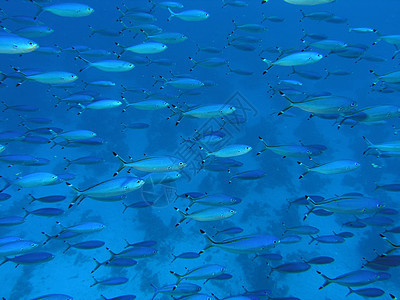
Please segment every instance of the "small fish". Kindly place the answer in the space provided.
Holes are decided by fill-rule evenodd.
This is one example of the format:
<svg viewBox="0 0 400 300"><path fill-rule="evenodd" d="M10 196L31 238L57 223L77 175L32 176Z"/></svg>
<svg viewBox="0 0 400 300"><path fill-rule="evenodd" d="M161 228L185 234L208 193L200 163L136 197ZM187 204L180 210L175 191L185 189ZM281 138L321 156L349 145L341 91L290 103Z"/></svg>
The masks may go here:
<svg viewBox="0 0 400 300"><path fill-rule="evenodd" d="M300 165L302 165L307 169L305 173L304 173L298 178L301 179L307 174L310 172L315 172L323 174L339 174L354 171L360 167L360 163L357 162L352 160L337 160L339 161L335 161L315 166L316 167L310 167L303 164L305 163L297 162Z"/></svg>
<svg viewBox="0 0 400 300"><path fill-rule="evenodd" d="M192 219L201 222L206 222L223 220L232 217L237 212L233 209L228 207L215 207L207 208L200 210L198 210L189 214L182 211L175 207L173 208L182 215L182 219L174 226L176 227L178 226L187 219Z"/></svg>
<svg viewBox="0 0 400 300"><path fill-rule="evenodd" d="M179 286L179 283L183 280L199 280L212 278L224 273L227 267L215 264L207 264L209 265L204 265L193 269L187 270L186 274L180 275L171 271L169 272L177 278L176 286Z"/></svg>
<svg viewBox="0 0 400 300"><path fill-rule="evenodd" d="M88 64L88 65L80 70L80 72L81 72L91 67L93 67L106 72L126 72L132 70L135 66L134 64L126 61L120 60L104 60L95 62L91 62L79 56L77 57L82 60Z"/></svg>
<svg viewBox="0 0 400 300"><path fill-rule="evenodd" d="M110 179L96 184L84 190L80 190L75 187L70 183L66 182L67 185L77 192L77 194L72 201L69 206L70 209L74 204L80 204L85 197L91 198L97 200L108 199L111 197L125 195L129 193L142 187L144 183L144 181L136 177L122 177Z"/></svg>
<svg viewBox="0 0 400 300"><path fill-rule="evenodd" d="M98 281L95 277L92 277L94 280L96 282L89 286L92 287L98 285L112 286L116 285L120 285L125 283L129 281L129 279L125 277L114 277Z"/></svg>
<svg viewBox="0 0 400 300"><path fill-rule="evenodd" d="M39 11L36 15L37 18L42 12L46 11L58 16L67 17L83 17L88 16L94 12L94 9L88 6L88 5L77 3L60 3L47 6L42 6L34 1L31 1L39 7Z"/></svg>
<svg viewBox="0 0 400 300"><path fill-rule="evenodd" d="M317 62L323 58L323 55L319 53L315 52L310 52L304 51L306 52L300 52L291 54L282 58L278 58L275 62L270 61L264 58L261 59L268 65L266 72L264 70L264 74L275 65L292 67L294 66L311 64Z"/></svg>
<svg viewBox="0 0 400 300"><path fill-rule="evenodd" d="M238 144L232 144L234 145L229 145L222 148L218 150L212 152L208 152L201 147L200 148L200 149L205 151L206 153L206 157L212 156L226 158L240 156L246 154L252 150L252 147L248 145Z"/></svg>
<svg viewBox="0 0 400 300"><path fill-rule="evenodd" d="M173 12L169 6L168 8L169 13L170 11L170 17L169 15L168 21L169 21L174 17L176 17L182 20L187 21L202 21L208 19L210 15L206 12L202 10L188 10L177 13Z"/></svg>
<svg viewBox="0 0 400 300"><path fill-rule="evenodd" d="M214 241L207 235L205 231L200 230L201 234L205 237L209 244L203 251L204 251L212 247L218 247L225 251L235 253L242 254L246 254L263 252L274 247L279 243L279 239L277 237L270 235L250 235L232 238L221 241Z"/></svg>

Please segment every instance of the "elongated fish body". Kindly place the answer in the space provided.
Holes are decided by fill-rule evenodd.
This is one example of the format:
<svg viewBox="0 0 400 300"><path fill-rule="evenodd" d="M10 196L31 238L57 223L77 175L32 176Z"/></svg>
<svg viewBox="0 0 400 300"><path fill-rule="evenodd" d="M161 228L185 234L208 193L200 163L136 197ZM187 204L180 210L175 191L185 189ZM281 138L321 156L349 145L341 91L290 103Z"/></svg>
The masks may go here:
<svg viewBox="0 0 400 300"><path fill-rule="evenodd" d="M209 156L222 157L226 158L229 157L233 157L243 155L251 151L252 147L247 145L235 144L231 145L229 145L222 148L216 151L212 152L207 152L207 157Z"/></svg>
<svg viewBox="0 0 400 300"><path fill-rule="evenodd" d="M165 101L160 99L147 99L149 100L138 101L140 102L128 103L126 106L123 111L125 112L129 107L133 107L140 110L157 110L165 108L167 108L169 105L170 104Z"/></svg>
<svg viewBox="0 0 400 300"><path fill-rule="evenodd" d="M147 38L159 43L172 44L179 43L184 41L187 40L188 37L183 34L176 32L163 32L165 33L154 34L156 35L151 35L147 36Z"/></svg>
<svg viewBox="0 0 400 300"><path fill-rule="evenodd" d="M315 52L308 52L304 51L306 52L300 52L291 54L279 59L274 62L268 61L270 60L263 59L263 61L267 63L269 69L273 66L277 65L282 66L286 66L291 67L301 65L306 65L311 64L317 62L323 58L323 55L319 53Z"/></svg>
<svg viewBox="0 0 400 300"><path fill-rule="evenodd" d="M115 178L101 182L93 186L81 191L75 188L69 183L66 184L73 188L78 194L75 200L80 197L88 197L94 199L105 199L116 196L124 195L129 193L140 188L145 182L139 178L135 177L121 177L119 178Z"/></svg>
<svg viewBox="0 0 400 300"><path fill-rule="evenodd" d="M33 187L49 185L53 183L58 179L57 175L51 173L43 172L38 172L36 173L32 173L24 176L12 182L12 184L16 185L22 188L26 188Z"/></svg>
<svg viewBox="0 0 400 300"><path fill-rule="evenodd" d="M210 244L205 250L211 247L217 247L228 252L236 253L241 254L253 254L263 252L274 247L279 243L279 239L277 237L270 235L251 235L243 236L224 240L219 242L212 240L202 229L201 232L205 237Z"/></svg>
<svg viewBox="0 0 400 300"><path fill-rule="evenodd" d="M304 176L310 172L314 172L322 174L338 174L350 172L355 170L359 168L360 167L360 163L350 160L340 160L332 162L331 162L313 167L309 167L300 162L297 163L306 167L307 171L301 175L299 179L303 178Z"/></svg>
<svg viewBox="0 0 400 300"><path fill-rule="evenodd" d="M206 105L198 107L182 113L183 117L200 118L210 118L219 117L233 113L236 109L236 108L230 105L222 104L216 104L214 105Z"/></svg>
<svg viewBox="0 0 400 300"><path fill-rule="evenodd" d="M204 84L202 81L192 78L179 78L175 79L169 80L164 83L164 86L169 85L170 85L179 89L194 89L199 88L204 86Z"/></svg>
<svg viewBox="0 0 400 300"><path fill-rule="evenodd" d="M73 300L73 297L65 294L46 294L48 295L43 295L35 298L31 300Z"/></svg>
<svg viewBox="0 0 400 300"><path fill-rule="evenodd" d="M122 164L120 168L114 176L120 171L125 168L133 168L137 170L152 173L177 171L187 166L187 164L180 159L170 156L162 156L146 157L142 159L131 161L126 161L122 159L119 155L113 152L114 156L120 160Z"/></svg>
<svg viewBox="0 0 400 300"><path fill-rule="evenodd" d="M91 233L100 231L104 229L105 227L105 225L101 223L95 222L87 222L79 224L66 227L57 222L58 225L62 226L63 230L62 232L66 232L66 231L70 232L79 233Z"/></svg>
<svg viewBox="0 0 400 300"><path fill-rule="evenodd" d="M94 9L84 4L76 3L58 3L60 4L56 4L43 7L42 8L43 11L47 11L59 16L66 17L83 17L88 16L94 12Z"/></svg>
<svg viewBox="0 0 400 300"><path fill-rule="evenodd" d="M290 103L288 107L282 110L279 114L283 113L292 107L295 107L307 112L314 114L344 114L352 111L357 107L358 103L350 98L332 95L317 97L298 102L294 102L288 97L284 93L280 92L282 96L286 98Z"/></svg>
<svg viewBox="0 0 400 300"><path fill-rule="evenodd" d="M41 83L53 85L56 84L60 84L73 82L77 80L78 76L74 74L69 72L59 71L54 71L50 72L46 72L33 75L27 75L24 79L29 80L35 81Z"/></svg>
<svg viewBox="0 0 400 300"><path fill-rule="evenodd" d="M337 40L322 40L320 41L314 42L310 44L310 46L321 49L323 49L335 51L343 49L348 46L347 45L345 42Z"/></svg>
<svg viewBox="0 0 400 300"><path fill-rule="evenodd" d="M301 145L277 145L273 146L269 145L260 137L259 136L260 141L264 144L265 148L256 154L258 155L267 150L269 150L275 153L284 157L310 157L313 155L317 155L321 153L323 151L317 151L317 150L310 147L305 146Z"/></svg>
<svg viewBox="0 0 400 300"><path fill-rule="evenodd" d="M157 42L148 42L144 43L128 47L125 48L125 50L139 54L154 54L162 52L166 50L168 48L165 44Z"/></svg>
<svg viewBox="0 0 400 300"><path fill-rule="evenodd" d="M19 54L28 53L34 51L39 47L37 43L31 40L17 35L0 33L0 54Z"/></svg>
<svg viewBox="0 0 400 300"><path fill-rule="evenodd" d="M391 83L400 83L400 71L396 71L388 73L383 75L379 75L375 73L375 72L371 70L370 72L377 76L377 79L384 82ZM376 84L375 82L374 84Z"/></svg>
<svg viewBox="0 0 400 300"><path fill-rule="evenodd" d="M172 274L177 277L177 281L176 285L180 285L178 284L183 280L187 279L188 280L202 280L212 278L224 273L226 268L226 267L220 265L214 264L210 264L206 265L189 270L184 274L180 275L171 271Z"/></svg>
<svg viewBox="0 0 400 300"><path fill-rule="evenodd" d="M206 12L201 10L188 10L177 13L173 12L168 6L168 9L171 15L170 16L168 19L169 22L173 17L176 17L182 20L187 21L202 21L208 19L210 15Z"/></svg>
<svg viewBox="0 0 400 300"><path fill-rule="evenodd" d="M96 136L96 133L88 130L72 130L74 131L70 131L62 132L57 134L53 133L55 135L53 139L57 137L59 137L63 138L68 141L74 141L79 140L88 139L92 138Z"/></svg>
<svg viewBox="0 0 400 300"><path fill-rule="evenodd" d="M365 108L355 112L352 114L346 115L341 122L339 126L349 119L357 122L364 123L369 123L382 121L391 119L396 118L400 116L400 107L391 105L383 105L379 106L374 106Z"/></svg>
<svg viewBox="0 0 400 300"><path fill-rule="evenodd" d="M104 100L99 100L89 103L91 104L86 105L82 105L83 109L90 109L97 110L110 109L118 107L122 105L122 102L118 100L108 99L102 99Z"/></svg>
<svg viewBox="0 0 400 300"><path fill-rule="evenodd" d="M344 286L351 287L356 286L354 287L366 285L380 280L383 274L375 272L366 270L359 270L357 271L349 272L334 278L330 278L323 274L321 274L325 280L325 283L318 289L321 289L330 284L335 283Z"/></svg>
<svg viewBox="0 0 400 300"><path fill-rule="evenodd" d="M80 70L80 72L90 67L93 67L106 72L126 72L132 70L135 66L135 65L129 62L121 60L102 60L104 61L92 62L88 62L88 66Z"/></svg>
<svg viewBox="0 0 400 300"><path fill-rule="evenodd" d="M26 253L33 250L34 249L38 246L38 244L34 242L26 240L18 240L20 241L16 241L1 245L0 248L0 256L7 256L18 255Z"/></svg>
<svg viewBox="0 0 400 300"><path fill-rule="evenodd" d="M276 271L284 273L299 273L304 272L310 269L311 267L312 266L305 262L290 262L292 263L287 263L274 267L271 268L271 272L269 273L272 273L272 271Z"/></svg>
<svg viewBox="0 0 400 300"><path fill-rule="evenodd" d="M51 260L55 257L53 254L46 252L34 252L36 253L31 253L19 255L12 258L6 258L0 265L6 262L10 261L18 265L20 264L25 265L37 264L47 262Z"/></svg>
<svg viewBox="0 0 400 300"><path fill-rule="evenodd" d="M363 154L365 154L369 152L371 150L377 150L378 152L382 151L383 152L400 152L400 141L386 142L387 143L378 144L374 144L371 142L365 137L363 137L366 142L368 143L368 147L364 152Z"/></svg>
<svg viewBox="0 0 400 300"><path fill-rule="evenodd" d="M167 295L176 296L181 296L190 295L198 293L201 289L201 287L197 285L192 283L183 282L178 285L172 284L166 285L160 288L157 287L152 284L152 286L154 289L154 294L152 298L152 300L160 293Z"/></svg>
<svg viewBox="0 0 400 300"><path fill-rule="evenodd" d="M375 213L379 211L384 208L384 204L379 200L372 198L356 196L352 197L340 197L336 199L329 201L321 203L313 203L314 205L313 209L315 208L319 208L336 213L349 214L353 214L357 215Z"/></svg>
<svg viewBox="0 0 400 300"><path fill-rule="evenodd" d="M181 213L183 217L178 223L179 224L183 222L184 220L188 219L192 219L201 222L206 222L223 220L231 217L237 212L231 208L227 207L210 207L212 208L208 208L196 211L191 213L187 213L183 212L177 208L174 209Z"/></svg>
<svg viewBox="0 0 400 300"><path fill-rule="evenodd" d="M224 194L213 194L209 195L207 194L196 198L188 197L186 197L192 201L190 205L188 206L189 208L196 203L199 204L211 206L222 206L233 205L241 203L242 200L240 198L234 197Z"/></svg>
<svg viewBox="0 0 400 300"><path fill-rule="evenodd" d="M334 2L337 0L283 0L286 2L290 4L299 5L311 5L309 6L323 4Z"/></svg>

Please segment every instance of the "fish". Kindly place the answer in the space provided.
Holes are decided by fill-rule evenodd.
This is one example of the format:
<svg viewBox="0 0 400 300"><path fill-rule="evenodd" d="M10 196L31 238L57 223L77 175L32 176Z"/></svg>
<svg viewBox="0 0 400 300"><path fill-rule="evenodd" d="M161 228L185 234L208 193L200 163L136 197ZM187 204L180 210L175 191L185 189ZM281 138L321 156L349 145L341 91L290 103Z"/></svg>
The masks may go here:
<svg viewBox="0 0 400 300"><path fill-rule="evenodd" d="M370 284L377 281L386 279L385 273L379 273L371 271L365 270L358 270L346 273L334 278L330 278L320 272L318 272L325 280L324 284L319 288L320 290L330 284L335 283L344 286L351 287L355 287Z"/></svg>
<svg viewBox="0 0 400 300"><path fill-rule="evenodd" d="M165 172L178 171L182 169L188 165L180 159L172 156L160 156L146 157L142 159L136 160L126 161L121 158L117 153L113 152L113 154L121 163L121 167L114 174L115 177L119 172L125 168L132 168L140 171L149 172L158 172L162 173Z"/></svg>
<svg viewBox="0 0 400 300"><path fill-rule="evenodd" d="M176 227L178 226L187 219L192 219L201 222L206 222L223 220L232 217L237 212L233 209L228 207L214 207L202 209L191 213L187 213L182 211L178 208L174 207L174 209L182 215L182 219L174 226Z"/></svg>
<svg viewBox="0 0 400 300"><path fill-rule="evenodd" d="M85 4L75 3L60 3L47 6L42 6L36 2L32 0L31 2L35 4L39 7L39 11L35 14L37 18L41 13L46 11L58 16L67 17L85 17L91 15L94 11L94 9L89 6Z"/></svg>
<svg viewBox="0 0 400 300"><path fill-rule="evenodd" d="M284 57L280 58L273 62L264 58L261 59L267 64L267 70L264 71L264 75L270 69L274 66L278 65L281 66L286 66L290 67L302 65L306 65L318 62L319 61L324 57L322 54L315 52L310 52L304 51L306 52L301 52L290 54Z"/></svg>
<svg viewBox="0 0 400 300"><path fill-rule="evenodd" d="M228 252L236 253L241 254L250 254L262 252L275 247L279 243L279 239L277 237L270 235L249 235L228 239L221 241L216 241L212 239L208 236L204 230L200 230L200 233L205 237L209 244L203 251L204 251L212 247L217 247Z"/></svg>
<svg viewBox="0 0 400 300"><path fill-rule="evenodd" d="M170 7L166 7L170 13L170 17L169 15L168 21L170 21L175 17L180 19L184 21L203 21L209 18L210 17L209 13L206 12L202 10L195 10L197 9L192 10L188 10L177 13L173 12Z"/></svg>
<svg viewBox="0 0 400 300"><path fill-rule="evenodd" d="M2 192L6 189L12 185L16 185L20 188L27 188L43 186L49 185L57 181L58 180L58 176L54 174L46 172L36 172L38 173L33 173L25 175L12 181L2 176L0 176L0 178L3 178L6 182L6 186L2 188L1 192Z"/></svg>
<svg viewBox="0 0 400 300"><path fill-rule="evenodd" d="M173 113L169 118L177 114L179 115L176 125L180 123L183 118L198 118L202 119L215 118L225 116L233 113L237 109L231 105L221 104L215 104L211 105L203 105L192 108L187 110L184 110L174 105L171 106L177 111L173 111Z"/></svg>
<svg viewBox="0 0 400 300"><path fill-rule="evenodd" d="M217 157L226 158L239 156L244 155L251 151L252 147L248 145L240 144L232 144L219 149L215 151L211 152L206 151L203 147L200 146L200 149L205 151L206 153L206 157L214 156Z"/></svg>
<svg viewBox="0 0 400 300"><path fill-rule="evenodd" d="M199 280L212 278L224 273L226 269L226 267L221 265L215 264L208 264L196 268L187 270L188 271L184 274L180 275L172 271L169 272L177 278L176 286L178 286L182 280Z"/></svg>
<svg viewBox="0 0 400 300"><path fill-rule="evenodd" d="M34 41L24 37L13 34L6 34L2 32L0 32L0 54L20 54L33 52L39 48L39 45Z"/></svg>
<svg viewBox="0 0 400 300"><path fill-rule="evenodd" d="M335 161L319 165L317 164L316 166L312 167L307 166L303 163L298 161L297 163L300 165L304 166L306 168L306 172L299 176L299 179L301 179L310 172L316 172L322 174L339 174L354 171L360 167L360 163L352 160L337 160L339 161Z"/></svg>
<svg viewBox="0 0 400 300"><path fill-rule="evenodd" d="M142 187L145 181L135 177L129 176L127 177L122 177L110 179L96 184L84 190L80 190L72 185L72 184L66 181L66 185L73 189L77 194L69 205L69 209L76 204L80 204L86 197L97 200L109 199L111 197L119 196L127 194Z"/></svg>
<svg viewBox="0 0 400 300"><path fill-rule="evenodd" d="M104 60L95 62L91 62L85 59L80 56L76 57L82 60L87 63L87 66L79 70L79 72L81 72L91 67L93 67L99 70L107 72L125 72L130 71L135 68L135 64L126 61L120 60Z"/></svg>

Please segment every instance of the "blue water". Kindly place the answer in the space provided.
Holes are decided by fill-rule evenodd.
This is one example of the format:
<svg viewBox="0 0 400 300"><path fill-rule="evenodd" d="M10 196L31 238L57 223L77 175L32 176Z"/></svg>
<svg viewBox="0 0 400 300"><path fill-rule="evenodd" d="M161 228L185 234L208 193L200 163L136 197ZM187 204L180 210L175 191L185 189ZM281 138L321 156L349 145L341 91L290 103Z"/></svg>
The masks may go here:
<svg viewBox="0 0 400 300"><path fill-rule="evenodd" d="M33 52L21 55L0 54L0 71L8 75L13 68L72 72L80 77L71 88L54 87L28 80L16 88L16 79L6 78L0 91L2 100L9 105L29 104L40 109L36 112L24 112L9 109L0 114L0 131L17 130L24 132L20 117L45 117L54 120L51 125L67 131L81 129L91 130L107 142L103 145L72 148L10 141L2 154L26 154L49 159L50 163L44 166L2 165L0 175L11 180L33 172L71 173L77 176L70 182L81 190L112 178L120 163L112 154L113 150L126 159L131 155L135 160L145 156L170 155L183 159L189 166L181 170L182 178L171 183L158 185L145 184L141 189L128 194L123 202L152 201L154 206L140 209L129 208L122 214L124 207L121 202L103 202L86 198L79 206L67 209L76 193L64 184L18 189L14 185L6 190L13 197L1 203L1 217L24 215L23 207L32 210L44 207L54 207L66 210L62 216L48 218L32 215L28 216L23 224L0 228L0 236L17 236L40 244L36 251L52 252L56 258L43 264L16 267L10 261L1 266L0 295L9 300L31 299L47 294L67 294L76 299L100 299L102 294L109 298L132 293L139 299L151 299L153 292L152 284L158 287L176 282L170 270L182 274L188 269L211 263L224 265L233 278L226 281L193 282L202 286L202 292L222 298L244 293L243 286L248 290L270 289L273 297L293 296L303 299L345 299L348 288L333 284L319 291L324 279L315 271L334 277L360 268L366 259L370 260L392 248L378 236L385 228L369 226L363 229L346 228L341 225L356 218L352 215L336 214L326 217L311 215L303 222L307 207L294 205L289 210L287 201L306 195L320 195L327 198L350 192L358 192L383 201L388 208L399 209L397 194L375 189L375 181L381 184L398 182L399 158L378 158L362 154L366 147L362 135L377 143L398 140L394 127L400 127L397 117L377 126L361 124L352 127L344 125L338 130L335 121L315 117L308 119L309 113L294 108L289 110L290 115L276 116L288 101L271 91L270 85L279 88L278 82L283 79L296 79L304 84L298 88L304 95L325 92L354 99L360 108L375 105L398 105L398 93L381 93L370 87L376 78L368 70L383 74L398 70L399 58L391 59L396 47L383 41L372 46L379 36L374 33L361 34L348 31L349 27L371 27L385 35L398 34L399 3L394 0L341 0L328 4L312 6L291 5L281 0L271 0L265 4L250 0L247 7L221 7L221 1L182 1L185 9L200 9L208 12L211 18L198 22L188 22L175 18L168 22L168 10L156 6L152 12L163 32L180 32L189 37L185 42L168 45L168 49L162 53L146 55L151 59L167 58L175 63L171 66L135 63L145 56L126 52L120 58L136 64L132 71L117 73L105 72L92 68L79 72L85 65L73 52L63 51L58 55L44 55ZM215 150L230 144L246 144L254 148L250 153L236 158L244 166L230 170L233 174L256 169L266 171L266 177L251 181L234 180L229 184L229 172L198 171L205 154L196 145L189 149L190 144L181 144L181 137L195 137L195 128L201 132L219 129L223 121L219 119L183 119L177 127L170 110L144 111L131 108L122 113L123 106L108 110L88 110L77 116L78 110L62 103L56 107L55 95L62 98L85 89L82 81L109 80L117 84L113 87L86 87L99 94L98 98L121 99L122 87L147 89L157 97L177 106L227 103L237 108L235 114L246 119L245 124L227 124L221 131L225 133L224 141L208 149ZM320 256L331 256L336 260L329 265L313 266L307 272L295 274L272 273L268 278L270 269L263 258L253 259L255 254L243 255L228 253L216 248L208 250L196 260L177 260L171 265L172 254L202 250L207 244L198 229L202 229L212 235L215 231L234 226L242 227L245 234L272 234L280 238L284 230L282 222L288 226L311 225L320 229L320 236L349 230L355 235L341 244L308 244L310 238L304 235L298 244L280 244L270 252L282 254L283 260L272 265ZM121 53L115 42L128 46L141 43L146 36L125 31L114 37L95 34L90 38L89 24L95 29L108 29L117 33L122 30L116 6L123 7L122 1L85 1L96 11L88 17L66 18L45 11L37 18L55 32L44 37L30 38L42 46L57 45L63 49L78 45ZM263 76L267 66L260 58L260 52L271 47L301 51L307 45L301 41L303 28L307 33L317 33L351 44L363 44L369 47L365 54L385 58L384 62L359 61L355 58L344 58L320 49L310 48L327 56L320 62L296 68L326 74L325 70L342 69L353 73L347 76L333 76L319 80L308 80L291 73L291 67L274 66ZM122 275L129 279L128 283L117 286L89 286L94 282L90 271L96 266L92 258L102 261L109 259L109 254L104 247L92 250L71 249L63 255L66 246L61 240L52 240L42 247L45 237L40 233L57 234L61 230L56 221L66 226L87 222L101 222L107 226L103 231L80 236L70 241L102 240L115 252L122 251L126 239L131 243L146 240L157 241L158 254L138 261L137 266L122 268L102 267L94 273L97 280ZM233 208L238 212L225 221L184 223L175 228L180 216L173 206L185 209L189 202L181 198L174 203L175 195L193 191L225 194L241 198L243 202ZM256 155L264 146L257 140L260 135L269 145L303 144L322 144L328 148L322 155L314 158L318 164L348 158L362 164L356 171L343 174L329 175L311 173L299 180L304 168L296 163L296 158L284 158L269 151ZM254 51L242 51L227 45L227 38L234 28L232 19L238 24L261 23L264 15L285 18L281 23L266 21L262 24L269 29L262 33L248 33L238 30L232 36L251 35L261 38ZM188 74L199 80L215 82L213 86L199 88L197 94L179 96L182 92L171 86L161 89L162 82L154 84L154 78L172 78L171 71L174 75ZM8 16L35 16L38 7L28 1L1 1L1 7ZM226 66L211 68L197 66L190 72L192 65L189 56L198 61L211 57L223 57L231 67L254 72L250 77L229 73ZM391 279L369 285L386 291L380 299L390 299L389 293L399 296L400 272L394 267L389 269ZM337 24L301 18L300 8L306 13L325 11L347 18L347 23ZM73 159L83 156L101 156L105 161L97 165L73 165L65 172L66 158ZM68 198L63 202L52 204L35 202L30 205L29 192L36 197L64 194ZM147 0L125 2L127 7L148 12L151 7ZM150 125L148 129L122 131L122 123L142 122ZM29 25L18 23L6 18L1 24L12 31ZM224 50L219 54L197 51L196 43L202 48L211 46ZM131 102L142 100L145 96L128 92L123 95ZM274 62L279 55L264 51L261 56ZM116 57L93 57L81 55L92 62ZM398 215L393 215L394 223L387 228L398 226ZM31 128L46 127L50 125L27 124ZM393 233L389 238L398 243L400 239ZM158 295L156 299L168 299L170 296ZM301 159L305 164L314 165L306 159ZM133 171L139 177L145 174ZM118 176L126 176L125 170Z"/></svg>

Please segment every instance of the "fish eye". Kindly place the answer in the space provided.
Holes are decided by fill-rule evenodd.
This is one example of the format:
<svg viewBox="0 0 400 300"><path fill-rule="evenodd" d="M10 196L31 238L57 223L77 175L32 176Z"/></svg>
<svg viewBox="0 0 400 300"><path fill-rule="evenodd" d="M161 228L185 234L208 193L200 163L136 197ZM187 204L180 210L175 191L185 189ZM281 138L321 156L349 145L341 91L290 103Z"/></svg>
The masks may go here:
<svg viewBox="0 0 400 300"><path fill-rule="evenodd" d="M14 44L13 47L14 48L18 48L18 45Z"/></svg>
<svg viewBox="0 0 400 300"><path fill-rule="evenodd" d="M352 106L356 106L358 104L356 102L352 102L351 105Z"/></svg>
<svg viewBox="0 0 400 300"><path fill-rule="evenodd" d="M180 162L179 165L183 165L183 162Z"/></svg>
<svg viewBox="0 0 400 300"><path fill-rule="evenodd" d="M230 210L230 213L234 213L235 211L234 210Z"/></svg>
<svg viewBox="0 0 400 300"><path fill-rule="evenodd" d="M273 243L276 244L279 242L276 240L275 239Z"/></svg>

